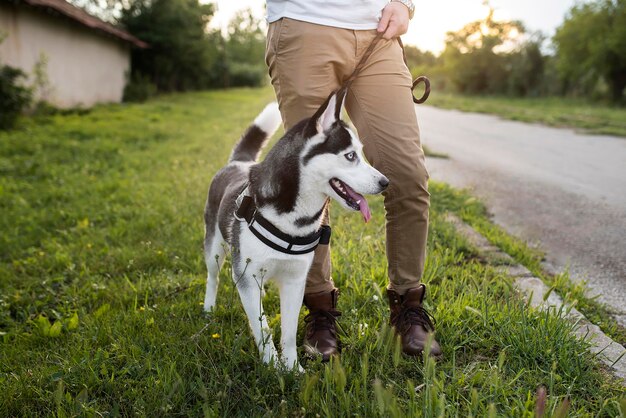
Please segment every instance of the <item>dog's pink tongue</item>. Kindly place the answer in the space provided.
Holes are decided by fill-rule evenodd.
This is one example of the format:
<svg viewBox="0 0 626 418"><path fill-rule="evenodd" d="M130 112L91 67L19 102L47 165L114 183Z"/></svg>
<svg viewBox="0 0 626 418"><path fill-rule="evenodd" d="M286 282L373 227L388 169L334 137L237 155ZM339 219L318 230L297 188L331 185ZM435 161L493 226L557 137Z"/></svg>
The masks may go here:
<svg viewBox="0 0 626 418"><path fill-rule="evenodd" d="M346 187L346 190L352 199L359 202L359 208L366 223L371 219L371 212L368 204L366 199L360 194L356 192L349 187Z"/></svg>
<svg viewBox="0 0 626 418"><path fill-rule="evenodd" d="M371 219L371 212L368 203L366 199L362 197L362 198L359 204L360 210L366 223Z"/></svg>

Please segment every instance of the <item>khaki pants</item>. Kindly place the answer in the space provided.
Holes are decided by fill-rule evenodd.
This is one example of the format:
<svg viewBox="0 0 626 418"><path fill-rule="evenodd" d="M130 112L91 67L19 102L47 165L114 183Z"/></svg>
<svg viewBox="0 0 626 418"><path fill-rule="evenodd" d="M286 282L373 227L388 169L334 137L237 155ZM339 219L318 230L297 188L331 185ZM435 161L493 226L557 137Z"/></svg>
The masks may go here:
<svg viewBox="0 0 626 418"><path fill-rule="evenodd" d="M390 288L402 294L419 284L424 268L428 227L429 194L427 188L428 178L411 91L411 76L403 61L401 48L397 40L389 41L381 39L364 68L352 85L346 99L346 109L364 145L364 154L371 164L390 180L390 185L383 195L386 212L386 244ZM350 75L376 34L375 30L358 31L324 26L285 18L270 24L267 40L266 60L286 130L305 118L312 116L332 91L338 89L345 78ZM307 280L306 294L332 290L334 286L331 277L330 246L319 246L316 251L314 261Z"/></svg>

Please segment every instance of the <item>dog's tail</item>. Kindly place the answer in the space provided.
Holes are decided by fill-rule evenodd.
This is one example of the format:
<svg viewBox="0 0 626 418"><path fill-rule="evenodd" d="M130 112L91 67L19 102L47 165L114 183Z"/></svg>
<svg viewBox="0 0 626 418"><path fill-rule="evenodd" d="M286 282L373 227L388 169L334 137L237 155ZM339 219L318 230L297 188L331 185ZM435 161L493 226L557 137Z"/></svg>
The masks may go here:
<svg viewBox="0 0 626 418"><path fill-rule="evenodd" d="M276 131L282 122L281 116L276 102L272 102L257 116L253 123L248 128L234 148L231 156L230 161L240 161L245 162L252 161L256 161L263 147Z"/></svg>

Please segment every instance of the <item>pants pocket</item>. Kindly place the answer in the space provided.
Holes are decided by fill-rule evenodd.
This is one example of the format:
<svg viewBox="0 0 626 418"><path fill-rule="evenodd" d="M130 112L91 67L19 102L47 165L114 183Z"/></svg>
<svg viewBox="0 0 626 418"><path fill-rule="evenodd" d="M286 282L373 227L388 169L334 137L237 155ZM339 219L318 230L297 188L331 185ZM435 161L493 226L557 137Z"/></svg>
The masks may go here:
<svg viewBox="0 0 626 418"><path fill-rule="evenodd" d="M283 23L285 19L283 18L269 24L266 40L265 61L267 66L269 67L273 57L275 56L279 39L282 32Z"/></svg>

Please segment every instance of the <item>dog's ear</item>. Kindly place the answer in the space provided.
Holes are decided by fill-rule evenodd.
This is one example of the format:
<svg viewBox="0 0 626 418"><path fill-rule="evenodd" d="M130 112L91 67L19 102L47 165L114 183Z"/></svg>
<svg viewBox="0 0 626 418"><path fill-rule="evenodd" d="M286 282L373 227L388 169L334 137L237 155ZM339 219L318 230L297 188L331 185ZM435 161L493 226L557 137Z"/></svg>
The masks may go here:
<svg viewBox="0 0 626 418"><path fill-rule="evenodd" d="M340 120L343 107L346 95L346 91L344 88L332 93L320 107L311 119L311 122L315 128L316 132L322 132L332 126L336 121Z"/></svg>

